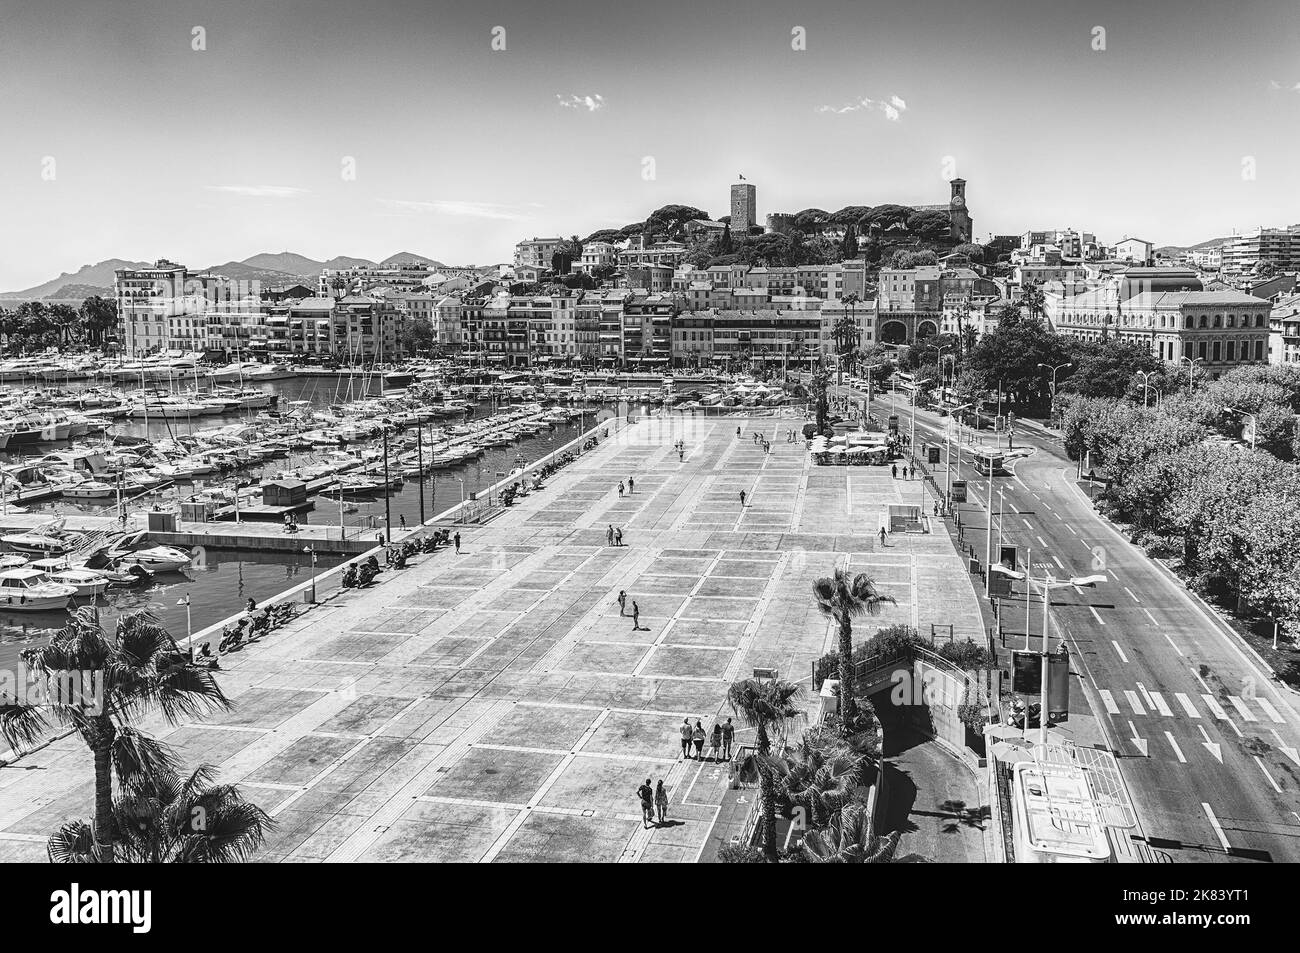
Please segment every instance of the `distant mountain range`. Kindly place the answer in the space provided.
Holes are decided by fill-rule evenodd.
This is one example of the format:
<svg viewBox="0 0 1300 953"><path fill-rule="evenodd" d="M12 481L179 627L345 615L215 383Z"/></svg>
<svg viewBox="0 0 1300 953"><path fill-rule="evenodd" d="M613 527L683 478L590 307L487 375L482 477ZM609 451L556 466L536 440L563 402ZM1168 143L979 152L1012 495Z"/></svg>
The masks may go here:
<svg viewBox="0 0 1300 953"><path fill-rule="evenodd" d="M1179 246L1173 245L1161 246L1155 249L1155 253L1164 255L1168 257L1193 251L1201 251L1215 248L1233 239L1231 236L1208 240L1191 246Z"/></svg>
<svg viewBox="0 0 1300 953"><path fill-rule="evenodd" d="M286 251L279 253L261 253L240 261L233 261L211 266L204 270L223 275L232 279L281 285L307 281L313 286L322 269L391 266L400 263L418 263L437 269L450 267L434 259L408 252L400 252L377 262L363 258L338 256L325 261L317 261L295 253ZM147 267L153 262L110 259L98 263L86 265L74 273L65 273L47 282L27 289L0 293L0 298L29 300L38 299L80 299L96 294L107 296L113 293L114 273L117 269Z"/></svg>

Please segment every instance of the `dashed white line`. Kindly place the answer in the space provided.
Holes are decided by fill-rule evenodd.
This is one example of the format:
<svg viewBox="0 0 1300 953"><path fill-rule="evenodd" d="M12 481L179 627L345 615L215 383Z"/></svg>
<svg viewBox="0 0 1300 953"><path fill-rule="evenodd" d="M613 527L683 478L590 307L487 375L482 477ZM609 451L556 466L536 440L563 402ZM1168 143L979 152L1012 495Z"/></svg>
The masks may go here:
<svg viewBox="0 0 1300 953"><path fill-rule="evenodd" d="M1112 640L1112 644L1114 647L1121 660L1125 664L1129 664L1129 660L1117 640Z"/></svg>
<svg viewBox="0 0 1300 953"><path fill-rule="evenodd" d="M1216 719L1223 720L1229 720L1226 712L1212 694L1202 694L1202 698Z"/></svg>
<svg viewBox="0 0 1300 953"><path fill-rule="evenodd" d="M1124 591L1132 598L1134 602L1140 603L1141 600L1125 585Z"/></svg>
<svg viewBox="0 0 1300 953"><path fill-rule="evenodd" d="M1190 717L1199 719L1201 716L1199 712L1191 702L1187 695L1183 693L1175 693L1175 697Z"/></svg>
<svg viewBox="0 0 1300 953"><path fill-rule="evenodd" d="M1164 733L1179 762L1186 764L1187 761L1171 732L1166 731Z"/></svg>
<svg viewBox="0 0 1300 953"><path fill-rule="evenodd" d="M1144 608L1143 610L1150 620L1153 625L1159 625L1159 623L1154 616L1149 610Z"/></svg>
<svg viewBox="0 0 1300 953"><path fill-rule="evenodd" d="M1124 693L1130 705L1136 714L1141 715L1145 715L1146 711L1143 707L1135 691L1128 690L1127 689Z"/></svg>
<svg viewBox="0 0 1300 953"><path fill-rule="evenodd" d="M1108 713L1113 715L1117 715L1121 713L1119 708L1115 701L1111 692L1103 689L1099 689L1099 694Z"/></svg>
<svg viewBox="0 0 1300 953"><path fill-rule="evenodd" d="M1258 720L1243 700L1234 695L1229 695L1227 698L1245 722L1254 722Z"/></svg>
<svg viewBox="0 0 1300 953"><path fill-rule="evenodd" d="M1224 850L1229 852L1231 848L1222 827L1208 803L1202 802L1202 807Z"/></svg>
<svg viewBox="0 0 1300 953"><path fill-rule="evenodd" d="M1090 605L1089 609L1098 623L1098 624L1102 625L1106 624L1097 611L1096 608Z"/></svg>
<svg viewBox="0 0 1300 953"><path fill-rule="evenodd" d="M1265 698L1257 696L1256 700L1260 706L1274 723L1285 723L1285 719L1280 715L1272 704Z"/></svg>
<svg viewBox="0 0 1300 953"><path fill-rule="evenodd" d="M1036 536L1036 538L1042 547L1047 548L1047 544L1046 542L1041 536Z"/></svg>
<svg viewBox="0 0 1300 953"><path fill-rule="evenodd" d="M1162 632L1162 634L1177 654L1181 655L1182 653L1177 645L1168 634L1167 632Z"/></svg>
<svg viewBox="0 0 1300 953"><path fill-rule="evenodd" d="M1276 792L1282 794L1282 789L1259 757L1255 755L1254 759L1262 772Z"/></svg>
<svg viewBox="0 0 1300 953"><path fill-rule="evenodd" d="M1162 716L1172 717L1173 713L1165 701L1161 693L1155 692L1150 692L1150 698L1154 703L1156 708Z"/></svg>

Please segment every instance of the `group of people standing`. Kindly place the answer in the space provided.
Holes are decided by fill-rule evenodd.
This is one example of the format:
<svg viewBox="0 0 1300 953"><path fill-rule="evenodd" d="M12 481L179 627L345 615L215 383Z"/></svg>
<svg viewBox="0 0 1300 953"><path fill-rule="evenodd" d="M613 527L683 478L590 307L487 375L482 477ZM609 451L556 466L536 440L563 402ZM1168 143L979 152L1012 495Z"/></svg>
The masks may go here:
<svg viewBox="0 0 1300 953"><path fill-rule="evenodd" d="M606 536L608 546L622 546L623 534L621 528L615 528L612 524L608 524Z"/></svg>
<svg viewBox="0 0 1300 953"><path fill-rule="evenodd" d="M620 609L620 616L625 617L628 615L627 608L628 597L626 591L620 590L617 599ZM632 599L631 606L631 614L634 624L633 631L640 631L639 618L639 607L636 601Z"/></svg>
<svg viewBox="0 0 1300 953"><path fill-rule="evenodd" d="M715 723L711 731L707 733L698 718L693 727L687 717L679 730L682 755L683 759L705 760L703 752L706 741L710 744L710 761L730 760L735 730L730 717L723 723Z"/></svg>
<svg viewBox="0 0 1300 953"><path fill-rule="evenodd" d="M663 779L660 779L654 787L651 786L651 779L647 778L636 792L641 804L643 820L643 829L647 829L652 826L657 826L665 822L668 802L668 798Z"/></svg>

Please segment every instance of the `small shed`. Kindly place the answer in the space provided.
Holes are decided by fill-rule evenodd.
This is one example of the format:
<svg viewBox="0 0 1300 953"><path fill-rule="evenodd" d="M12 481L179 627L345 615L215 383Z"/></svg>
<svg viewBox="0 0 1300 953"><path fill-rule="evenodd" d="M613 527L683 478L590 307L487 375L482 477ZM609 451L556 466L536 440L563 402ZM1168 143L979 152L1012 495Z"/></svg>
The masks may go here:
<svg viewBox="0 0 1300 953"><path fill-rule="evenodd" d="M265 482L262 487L263 505L270 507L297 507L307 503L307 485L304 481L292 479L281 479Z"/></svg>

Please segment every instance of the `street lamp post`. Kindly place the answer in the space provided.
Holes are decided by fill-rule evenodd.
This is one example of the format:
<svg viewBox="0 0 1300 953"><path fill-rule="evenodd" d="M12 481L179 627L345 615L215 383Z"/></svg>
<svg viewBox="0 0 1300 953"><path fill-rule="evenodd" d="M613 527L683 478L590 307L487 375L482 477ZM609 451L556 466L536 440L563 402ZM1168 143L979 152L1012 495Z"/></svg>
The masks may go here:
<svg viewBox="0 0 1300 953"><path fill-rule="evenodd" d="M1257 415L1232 407L1224 407L1225 412L1237 414L1249 419L1251 424L1251 449L1255 451L1258 433Z"/></svg>
<svg viewBox="0 0 1300 953"><path fill-rule="evenodd" d="M1189 393L1194 392L1194 384L1193 371L1196 364L1204 361L1204 358L1190 358L1183 355L1180 359L1180 363L1187 363L1189 370Z"/></svg>
<svg viewBox="0 0 1300 953"><path fill-rule="evenodd" d="M1056 380L1056 376L1060 369L1068 368L1072 366L1072 362L1065 362L1059 365L1053 366L1039 362L1038 367L1051 370L1051 413L1054 418L1055 412L1055 406L1057 390Z"/></svg>
<svg viewBox="0 0 1300 953"><path fill-rule="evenodd" d="M1137 374L1141 375L1143 379L1144 399L1144 408L1148 407L1149 394L1148 392L1150 387L1149 382L1150 376L1156 372L1148 371L1142 371L1138 370Z"/></svg>
<svg viewBox="0 0 1300 953"><path fill-rule="evenodd" d="M314 547L309 545L303 549L304 554L309 554L311 562L311 602L314 604L317 600L316 578L317 572L317 555Z"/></svg>
<svg viewBox="0 0 1300 953"><path fill-rule="evenodd" d="M193 664L195 660L194 655L190 594L187 592L185 596L177 601L178 606L184 606L186 609L187 633L187 640L190 664Z"/></svg>

